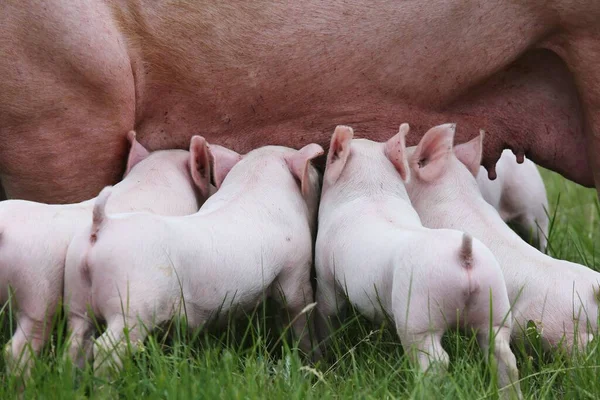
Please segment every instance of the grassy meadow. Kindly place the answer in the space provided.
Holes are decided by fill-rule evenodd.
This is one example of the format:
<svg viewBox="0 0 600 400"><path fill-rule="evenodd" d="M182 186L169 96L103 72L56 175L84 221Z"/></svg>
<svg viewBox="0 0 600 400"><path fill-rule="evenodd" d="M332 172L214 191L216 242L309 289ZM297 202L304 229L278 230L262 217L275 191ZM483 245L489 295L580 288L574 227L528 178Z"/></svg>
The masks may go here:
<svg viewBox="0 0 600 400"><path fill-rule="evenodd" d="M226 329L192 332L177 323L152 335L134 357L125 361L124 368L115 380L109 381L94 377L90 366L80 372L62 357L65 339L65 318L59 317L50 343L35 363L31 377L23 387L21 378L5 373L4 361L0 361L0 399L23 398L92 398L96 399L113 398L138 399L144 398L271 399L307 399L340 398L367 399L400 398L435 399L473 399L498 398L496 385L473 336L449 333L443 341L451 359L450 368L446 375L422 374L409 365L393 329L387 324L375 326L350 311L347 321L333 336L327 358L315 364L294 350L272 303L257 309L253 315L231 324ZM542 171L547 188L550 205L551 227L548 252L554 256L585 264L596 269L600 268L600 211L595 190L582 188L549 171ZM596 339L585 353L571 355L542 353L537 335L531 331L531 348L527 353L521 348L515 347L521 378L521 387L526 398L596 399L600 397L600 343ZM13 324L9 308L2 315L0 339L3 345L10 338Z"/></svg>

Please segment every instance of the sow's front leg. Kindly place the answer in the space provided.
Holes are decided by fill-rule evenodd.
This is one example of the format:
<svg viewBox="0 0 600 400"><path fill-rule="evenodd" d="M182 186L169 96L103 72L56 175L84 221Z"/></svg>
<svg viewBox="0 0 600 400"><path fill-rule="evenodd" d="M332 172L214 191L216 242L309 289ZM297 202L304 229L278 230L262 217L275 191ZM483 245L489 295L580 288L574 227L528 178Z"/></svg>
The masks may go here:
<svg viewBox="0 0 600 400"><path fill-rule="evenodd" d="M0 60L0 176L6 197L52 203L71 203L94 197L104 185L117 182L124 169L127 147L126 134L134 125L135 94L132 67L123 39L105 2L73 2L61 0L46 2L0 2L0 54L8 55Z"/></svg>

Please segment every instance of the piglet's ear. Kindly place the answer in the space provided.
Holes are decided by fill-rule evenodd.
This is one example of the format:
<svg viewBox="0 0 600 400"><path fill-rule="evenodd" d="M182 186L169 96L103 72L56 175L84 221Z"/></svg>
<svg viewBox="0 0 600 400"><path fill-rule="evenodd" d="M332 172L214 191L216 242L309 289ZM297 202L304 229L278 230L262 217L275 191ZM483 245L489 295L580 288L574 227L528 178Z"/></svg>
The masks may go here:
<svg viewBox="0 0 600 400"><path fill-rule="evenodd" d="M242 159L241 155L234 151L219 145L210 145L209 150L212 160L214 183L217 189L221 186L225 178L232 168L237 163Z"/></svg>
<svg viewBox="0 0 600 400"><path fill-rule="evenodd" d="M193 182L197 187L202 197L207 198L210 194L210 175L211 169L207 143L204 137L196 135L191 138L189 153L190 151L190 170Z"/></svg>
<svg viewBox="0 0 600 400"><path fill-rule="evenodd" d="M350 153L350 145L353 138L353 129L347 126L340 125L336 127L331 140L329 150L327 157L324 179L330 184L335 183L341 174L344 168Z"/></svg>
<svg viewBox="0 0 600 400"><path fill-rule="evenodd" d="M305 146L301 149L286 157L285 159L291 172L300 183L301 191L303 196L306 197L310 195L311 187L312 184L309 175L309 161L325 153L320 145L312 143Z"/></svg>
<svg viewBox="0 0 600 400"><path fill-rule="evenodd" d="M479 172L481 163L483 147L483 141L485 133L482 129L478 136L468 142L454 146L454 153L459 160L466 166L473 176L477 176Z"/></svg>
<svg viewBox="0 0 600 400"><path fill-rule="evenodd" d="M130 146L127 162L126 169L124 176L128 174L134 166L149 156L150 153L137 141L136 136L136 132L132 130L128 132L127 136Z"/></svg>
<svg viewBox="0 0 600 400"><path fill-rule="evenodd" d="M444 171L452 153L452 147L456 124L445 124L443 125L435 126L425 133L412 156L410 161L411 167L419 179L426 181L432 181L439 177Z"/></svg>
<svg viewBox="0 0 600 400"><path fill-rule="evenodd" d="M410 177L410 173L406 151L405 137L408 133L410 129L408 123L404 123L399 127L399 132L385 143L385 154L394 166L404 182L408 182Z"/></svg>

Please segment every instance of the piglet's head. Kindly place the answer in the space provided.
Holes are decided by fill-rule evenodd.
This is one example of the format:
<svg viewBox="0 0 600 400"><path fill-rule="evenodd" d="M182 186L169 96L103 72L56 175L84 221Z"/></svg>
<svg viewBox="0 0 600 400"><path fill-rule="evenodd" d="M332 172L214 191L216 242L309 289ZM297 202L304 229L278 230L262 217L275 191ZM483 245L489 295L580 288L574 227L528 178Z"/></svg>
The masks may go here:
<svg viewBox="0 0 600 400"><path fill-rule="evenodd" d="M302 195L307 204L309 212L314 218L311 217L311 220L316 223L316 214L318 210L320 191L320 183L319 174L310 161L325 153L323 149L319 144L311 143L296 151L288 153L284 156L285 161L290 171L298 183Z"/></svg>
<svg viewBox="0 0 600 400"><path fill-rule="evenodd" d="M354 134L352 128L345 126L337 126L332 137L326 163L326 168L324 176L324 191L335 185L343 185L347 186L351 183L358 188L364 188L366 184L374 184L378 185L377 180L390 183L399 179L406 183L410 177L410 172L405 142L405 138L409 131L408 123L403 123L396 134L385 143L379 143L364 139L353 140Z"/></svg>
<svg viewBox="0 0 600 400"><path fill-rule="evenodd" d="M128 132L127 137L130 146L128 156L124 177L128 175L132 168L140 162L147 158L151 154L148 150L137 141L136 132L132 130Z"/></svg>
<svg viewBox="0 0 600 400"><path fill-rule="evenodd" d="M434 127L427 131L412 153L409 164L414 178L420 181L427 182L433 182L441 178L448 167L452 154L453 139L455 132L456 124L445 124Z"/></svg>
<svg viewBox="0 0 600 400"><path fill-rule="evenodd" d="M416 197L428 189L433 190L438 194L442 192L470 191L477 186L474 178L478 173L482 155L483 131L477 137L466 143L458 145L453 148L453 142L456 126L455 124L444 124L432 128L426 132L417 146L409 149L409 163L413 178L407 188L412 201L414 202ZM449 192L443 195L448 196Z"/></svg>
<svg viewBox="0 0 600 400"><path fill-rule="evenodd" d="M203 200L209 197L211 193L211 187L210 183L211 169L210 158L208 150L208 145L204 137L196 135L191 138L189 152L189 163L192 180Z"/></svg>
<svg viewBox="0 0 600 400"><path fill-rule="evenodd" d="M479 174L483 151L483 142L485 134L484 130L480 130L479 135L468 142L454 146L454 153L460 162L465 165L474 178Z"/></svg>
<svg viewBox="0 0 600 400"><path fill-rule="evenodd" d="M350 153L350 148L354 133L352 128L347 126L340 125L336 127L332 136L326 162L326 166L324 176L324 186L330 186L335 184L339 179L347 163Z"/></svg>
<svg viewBox="0 0 600 400"><path fill-rule="evenodd" d="M402 123L399 128L399 132L385 143L384 152L386 156L399 174L403 182L407 183L410 179L410 169L408 163L408 158L405 140L406 135L409 133L409 127L408 123Z"/></svg>
<svg viewBox="0 0 600 400"><path fill-rule="evenodd" d="M209 146L209 151L213 168L213 180L216 187L218 190L220 188L225 178L237 163L242 160L243 156L234 151L222 146L213 144Z"/></svg>

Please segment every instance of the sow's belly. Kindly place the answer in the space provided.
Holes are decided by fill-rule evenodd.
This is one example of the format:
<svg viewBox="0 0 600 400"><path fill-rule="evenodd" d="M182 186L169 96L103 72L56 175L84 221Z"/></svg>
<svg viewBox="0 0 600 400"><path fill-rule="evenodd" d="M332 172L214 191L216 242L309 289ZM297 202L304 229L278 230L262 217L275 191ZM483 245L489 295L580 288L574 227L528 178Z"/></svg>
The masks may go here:
<svg viewBox="0 0 600 400"><path fill-rule="evenodd" d="M128 130L136 128L140 142L151 150L188 147L191 135L202 134L210 141L244 152L265 144L282 144L298 148L311 141L326 147L336 124L352 125L357 135L383 141L395 133L402 122L409 122L412 130L407 139L410 146L432 125L450 122L458 123L457 142L466 141L486 129L483 164L490 171L505 146L584 185L593 185L582 134L581 110L571 75L557 56L546 50L527 51L550 29L543 24L533 23L528 8L509 1L510 7L498 7L493 1L470 8L470 2L437 2L435 7L414 9L387 1L373 8L368 2L334 0L326 8L320 0L307 0L292 6L284 2L210 2L201 0L182 4L164 1L97 0L77 3L53 0L50 8L36 2L7 2L0 13L0 51L10 55L0 61L0 136L0 181L7 197L49 202L76 202L94 197L104 185L115 183L122 175L128 148L125 137ZM478 46L479 37L499 35L509 47ZM437 24L424 24L421 14L435 12ZM480 19L493 19L503 32L495 32ZM23 35L23 26L30 26L32 34Z"/></svg>
<svg viewBox="0 0 600 400"><path fill-rule="evenodd" d="M584 150L580 106L571 75L560 58L546 50L527 51L549 27L531 22L534 17L526 7L502 8L486 3L476 7L439 1L434 7L414 9L391 2L375 7L360 1L335 1L327 8L318 0L307 0L297 7L269 1L242 6L200 1L176 8L165 1L141 5L127 0L110 2L112 15L126 41L135 84L135 125L142 143L151 148L186 148L191 134L202 134L210 141L244 152L265 144L281 144L298 148L310 141L326 146L336 124L352 125L357 135L383 141L392 136L403 121L413 128L406 141L414 146L422 134L434 124L457 122L457 143L476 137L481 128L487 131L483 164L490 170L506 146L581 183L593 185ZM478 35L502 35L502 42L511 43L510 50L479 45ZM492 18L504 31L493 32L478 20ZM423 24L423 13L439 18L440 24Z"/></svg>
<svg viewBox="0 0 600 400"><path fill-rule="evenodd" d="M529 53L490 79L441 106L438 99L433 99L429 108L426 104L414 105L409 96L388 96L385 92L357 80L354 87L337 92L325 82L312 83L310 89L305 89L300 82L291 83L275 79L255 81L253 89L241 84L239 90L215 86L211 96L199 89L196 95L159 86L142 102L136 123L140 141L151 149L188 148L191 135L198 134L205 136L209 142L224 145L242 153L263 145L276 144L299 148L310 142L315 142L327 149L335 125L342 124L353 126L356 136L381 141L389 139L403 122L410 123L411 131L407 137L407 146L416 145L425 131L435 125L450 122L457 122L456 144L475 138L481 128L486 130L483 165L491 171L503 149L508 147L540 164L584 185L593 186L593 179L587 162L579 103L571 77L560 59L550 51L538 50ZM248 71L238 71L241 77L248 79ZM214 85L222 81L215 77ZM325 161L323 156L317 165Z"/></svg>

